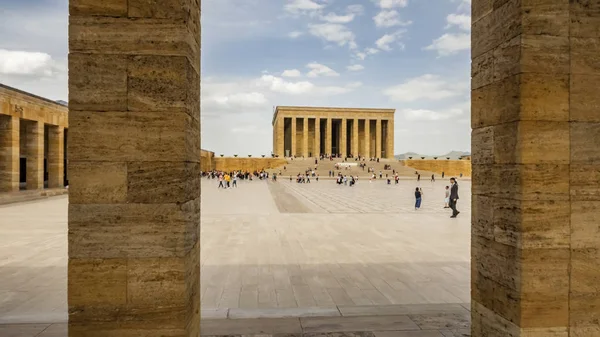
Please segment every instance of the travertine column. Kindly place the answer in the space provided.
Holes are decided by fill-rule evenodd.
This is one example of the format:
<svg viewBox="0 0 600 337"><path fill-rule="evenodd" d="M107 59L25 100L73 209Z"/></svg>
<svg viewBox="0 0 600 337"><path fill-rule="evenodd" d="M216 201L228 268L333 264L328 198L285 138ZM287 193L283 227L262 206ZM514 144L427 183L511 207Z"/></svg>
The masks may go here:
<svg viewBox="0 0 600 337"><path fill-rule="evenodd" d="M371 150L370 139L371 139L370 132L370 121L369 119L365 119L365 125L364 138L365 136L364 143L364 151L363 155L367 158L372 158L371 153L370 148Z"/></svg>
<svg viewBox="0 0 600 337"><path fill-rule="evenodd" d="M290 156L293 157L297 155L297 124L296 122L297 118L292 116L291 121L291 147Z"/></svg>
<svg viewBox="0 0 600 337"><path fill-rule="evenodd" d="M26 157L27 155L26 163L26 185L28 190L44 189L44 122L27 121L25 131L26 129Z"/></svg>
<svg viewBox="0 0 600 337"><path fill-rule="evenodd" d="M387 121L387 133L386 144L387 156L385 156L389 159L393 159L394 157L394 121L395 120L391 119Z"/></svg>
<svg viewBox="0 0 600 337"><path fill-rule="evenodd" d="M359 135L358 137L359 131L358 122L359 120L355 118L352 123L353 124L352 135L352 145L351 143L352 153L353 157L357 157L359 153Z"/></svg>
<svg viewBox="0 0 600 337"><path fill-rule="evenodd" d="M339 152L343 158L347 157L347 120L348 119L344 118L341 121L341 127L339 147L340 147Z"/></svg>
<svg viewBox="0 0 600 337"><path fill-rule="evenodd" d="M47 160L48 166L48 188L58 188L63 187L64 183L64 128L57 126L50 126L48 130L48 156Z"/></svg>
<svg viewBox="0 0 600 337"><path fill-rule="evenodd" d="M375 137L376 135L375 148L375 153L376 151L375 157L377 158L381 158L382 150L382 126L381 119L377 119L376 122L376 132Z"/></svg>
<svg viewBox="0 0 600 337"><path fill-rule="evenodd" d="M325 149L327 154L330 156L332 155L332 120L331 118L327 118L326 131L326 138L325 136L326 144Z"/></svg>
<svg viewBox="0 0 600 337"><path fill-rule="evenodd" d="M321 153L320 152L320 118L318 117L316 117L315 122L315 132L314 149L314 153L315 157L319 157Z"/></svg>
<svg viewBox="0 0 600 337"><path fill-rule="evenodd" d="M275 148L274 150L276 155L280 155L278 156L283 157L285 156L284 143L285 145L285 132L284 134L285 121L284 117L280 116L278 116L276 120L275 131Z"/></svg>
<svg viewBox="0 0 600 337"><path fill-rule="evenodd" d="M0 192L11 192L19 190L20 164L20 123L19 118L5 115L0 115Z"/></svg>
<svg viewBox="0 0 600 337"><path fill-rule="evenodd" d="M506 1L499 4L484 0L472 0L472 162L473 166L472 239L472 336L517 336L588 337L599 336L600 298L600 235L598 229L600 210L600 102L597 92L600 85L600 8L595 1L555 1L551 5L543 1Z"/></svg>
<svg viewBox="0 0 600 337"><path fill-rule="evenodd" d="M70 0L69 57L69 233L68 295L69 315L69 336L199 336L199 273L200 167L200 1L106 1Z"/></svg>
<svg viewBox="0 0 600 337"><path fill-rule="evenodd" d="M304 157L304 158L308 158L309 154L308 143L309 134L308 119L307 117L304 117L303 124L303 148L302 146L303 151L302 153Z"/></svg>

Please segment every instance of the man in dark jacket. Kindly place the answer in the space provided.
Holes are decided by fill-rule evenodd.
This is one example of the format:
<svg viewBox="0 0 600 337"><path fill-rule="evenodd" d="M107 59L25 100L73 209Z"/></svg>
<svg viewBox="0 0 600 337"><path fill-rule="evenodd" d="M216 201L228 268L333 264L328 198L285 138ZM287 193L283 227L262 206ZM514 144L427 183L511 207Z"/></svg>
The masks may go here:
<svg viewBox="0 0 600 337"><path fill-rule="evenodd" d="M458 189L458 185L455 178L451 178L450 181L451 184L449 205L452 210L452 214L451 218L456 218L459 213L460 213L457 209L456 207L457 203L458 198L459 200Z"/></svg>

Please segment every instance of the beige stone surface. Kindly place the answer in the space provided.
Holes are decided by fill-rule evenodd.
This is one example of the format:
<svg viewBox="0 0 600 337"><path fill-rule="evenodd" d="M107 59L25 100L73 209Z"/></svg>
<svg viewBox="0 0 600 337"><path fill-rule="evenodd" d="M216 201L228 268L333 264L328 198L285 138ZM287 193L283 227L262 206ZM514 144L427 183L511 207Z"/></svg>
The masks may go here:
<svg viewBox="0 0 600 337"><path fill-rule="evenodd" d="M44 189L44 122L27 122L25 128L27 163L26 162L27 170L26 174L27 186L27 190Z"/></svg>
<svg viewBox="0 0 600 337"><path fill-rule="evenodd" d="M111 335L176 336L198 335L200 311L199 297L200 143L200 4L198 0L152 2L132 0L126 4L112 1L99 5L86 0L71 0L69 23L69 120L69 171L75 178L71 183L73 191L69 199L69 253L68 276L69 336Z"/></svg>
<svg viewBox="0 0 600 337"><path fill-rule="evenodd" d="M20 153L19 149L20 141L20 124L19 117L0 115L0 192L14 192L19 190L19 158Z"/></svg>
<svg viewBox="0 0 600 337"><path fill-rule="evenodd" d="M448 160L445 158L438 158L437 160L425 159L426 160L416 159L406 159L401 161L405 166L413 168L418 171L424 171L433 172L440 176L443 171L447 177L455 176L459 177L461 173L466 177L470 177L472 174L472 164L470 160Z"/></svg>
<svg viewBox="0 0 600 337"><path fill-rule="evenodd" d="M596 95L590 94L600 70L597 53L600 22L600 8L585 1L575 1L549 4L538 2L525 3L515 0L493 3L486 0L473 1L472 48L473 206L472 256L473 336L489 336L501 331L504 336L594 336L598 320L598 291L592 285L598 282L600 275L593 261L597 261L598 242L590 226L598 208L598 169L599 123L593 112L598 105Z"/></svg>

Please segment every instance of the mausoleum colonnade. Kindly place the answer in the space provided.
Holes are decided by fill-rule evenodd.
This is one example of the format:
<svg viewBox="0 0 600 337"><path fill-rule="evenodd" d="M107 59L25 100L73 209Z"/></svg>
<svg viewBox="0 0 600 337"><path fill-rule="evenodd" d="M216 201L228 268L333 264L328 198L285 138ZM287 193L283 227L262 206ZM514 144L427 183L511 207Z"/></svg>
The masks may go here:
<svg viewBox="0 0 600 337"><path fill-rule="evenodd" d="M335 108L311 107L289 107L277 106L273 118L273 153L281 157L297 156L302 157L314 157L322 155L331 155L345 157L393 158L394 152L394 109Z"/></svg>
<svg viewBox="0 0 600 337"><path fill-rule="evenodd" d="M66 182L66 164L66 132L68 125L68 108L62 104L0 84L0 192L13 192L21 189L36 190L46 188L59 188L64 186Z"/></svg>

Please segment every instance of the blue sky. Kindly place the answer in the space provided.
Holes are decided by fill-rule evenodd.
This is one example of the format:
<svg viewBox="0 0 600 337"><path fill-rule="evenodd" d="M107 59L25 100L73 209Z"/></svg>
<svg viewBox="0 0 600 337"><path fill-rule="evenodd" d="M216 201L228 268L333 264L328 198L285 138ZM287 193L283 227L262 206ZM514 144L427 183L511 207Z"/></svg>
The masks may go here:
<svg viewBox="0 0 600 337"><path fill-rule="evenodd" d="M269 154L272 146L271 118L273 105L292 105L370 107L395 108L395 147L397 153L410 151L437 155L452 150L470 150L470 0L202 0L202 147L226 154ZM67 100L67 52L68 2L64 0L0 0L0 82L53 99Z"/></svg>

